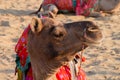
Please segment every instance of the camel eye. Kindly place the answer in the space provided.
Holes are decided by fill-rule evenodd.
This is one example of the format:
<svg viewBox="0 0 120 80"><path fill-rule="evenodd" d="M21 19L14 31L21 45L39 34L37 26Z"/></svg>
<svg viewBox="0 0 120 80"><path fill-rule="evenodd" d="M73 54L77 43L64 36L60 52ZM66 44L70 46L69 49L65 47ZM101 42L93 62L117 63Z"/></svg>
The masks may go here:
<svg viewBox="0 0 120 80"><path fill-rule="evenodd" d="M54 30L55 28L55 26L52 26L50 29L49 33L51 34Z"/></svg>
<svg viewBox="0 0 120 80"><path fill-rule="evenodd" d="M61 40L63 39L65 35L65 31L63 27L56 26L55 28L55 26L51 28L50 33L54 39Z"/></svg>
<svg viewBox="0 0 120 80"><path fill-rule="evenodd" d="M64 36L63 33L54 33L54 35L53 33L54 37L58 38Z"/></svg>

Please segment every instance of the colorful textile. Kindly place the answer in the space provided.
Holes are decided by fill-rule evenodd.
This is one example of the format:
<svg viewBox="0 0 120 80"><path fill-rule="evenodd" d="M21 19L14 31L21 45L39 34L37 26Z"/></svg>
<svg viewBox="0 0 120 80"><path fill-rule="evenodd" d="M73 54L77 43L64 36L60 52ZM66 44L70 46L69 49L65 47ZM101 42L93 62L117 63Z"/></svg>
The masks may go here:
<svg viewBox="0 0 120 80"><path fill-rule="evenodd" d="M76 15L81 15L88 16L90 14L92 7L93 9L95 2L96 4L96 0L44 0L43 3L44 6L48 4L53 4L57 6L60 11L64 10L63 11L65 10L70 11L75 11L76 13Z"/></svg>
<svg viewBox="0 0 120 80"><path fill-rule="evenodd" d="M73 11L74 7L73 6L72 0L44 0L42 4L44 5L53 4L57 6L59 10L64 10Z"/></svg>
<svg viewBox="0 0 120 80"><path fill-rule="evenodd" d="M57 6L59 10L64 10L73 11L74 9L73 5L72 0L57 0L56 3Z"/></svg>
<svg viewBox="0 0 120 80"><path fill-rule="evenodd" d="M62 66L58 71L56 74L57 79L60 80L71 80L71 76L69 67L67 66Z"/></svg>
<svg viewBox="0 0 120 80"><path fill-rule="evenodd" d="M77 0L76 4L77 2L76 7L76 15L81 15L88 16L89 15L91 11L90 11L92 7L93 9L95 2L96 4L96 0Z"/></svg>
<svg viewBox="0 0 120 80"><path fill-rule="evenodd" d="M18 80L28 80L33 80L33 77L31 76L30 75L29 79L28 78L29 75L31 74L32 75L31 69L30 58L28 54L26 46L27 44L27 39L28 31L30 30L30 26L28 26L24 31L22 34L22 35L18 41L17 45L15 47L15 52L17 53L16 56L16 65L17 69L16 67L17 70L16 70L18 74Z"/></svg>
<svg viewBox="0 0 120 80"><path fill-rule="evenodd" d="M83 71L80 67L79 72L77 76L77 80L86 80L86 75L84 71L84 69Z"/></svg>
<svg viewBox="0 0 120 80"><path fill-rule="evenodd" d="M16 70L18 75L18 79L16 80L33 80L32 69L31 65L30 60L29 54L28 54L26 46L27 44L27 40L28 32L30 29L30 24L24 31L22 35L18 41L17 45L15 47L15 52L17 53L16 56L16 68L17 66ZM71 80L71 75L70 71L69 66L65 65L61 67L60 68L56 74L56 76L57 80ZM86 77L84 71L82 69L78 69L80 70L77 76L78 80L86 80Z"/></svg>
<svg viewBox="0 0 120 80"><path fill-rule="evenodd" d="M42 2L43 5L54 4L56 3L56 0L43 0L43 4Z"/></svg>

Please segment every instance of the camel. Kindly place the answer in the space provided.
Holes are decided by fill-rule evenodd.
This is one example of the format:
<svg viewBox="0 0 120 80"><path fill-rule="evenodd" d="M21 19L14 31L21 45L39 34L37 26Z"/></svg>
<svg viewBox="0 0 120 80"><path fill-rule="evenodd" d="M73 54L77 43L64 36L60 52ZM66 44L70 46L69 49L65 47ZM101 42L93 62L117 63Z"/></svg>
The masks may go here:
<svg viewBox="0 0 120 80"><path fill-rule="evenodd" d="M90 13L91 14L88 16L97 17L103 16L104 17L106 15L113 14L117 14L118 12L119 10L120 12L120 0L97 0L96 4L95 5L97 6L94 7L94 11Z"/></svg>
<svg viewBox="0 0 120 80"><path fill-rule="evenodd" d="M97 0L97 4L98 8L97 10L100 10L104 12L111 13L115 13L115 12L119 11L120 7L120 0Z"/></svg>
<svg viewBox="0 0 120 80"><path fill-rule="evenodd" d="M69 23L62 23L51 18L42 18L44 19L33 18L30 24L30 28L31 28L28 33L28 40L27 47L29 55L30 55L31 63L33 71L34 80L56 80L55 76L54 76L58 69L62 66L68 64L68 62L72 60L76 54L78 52L82 50L83 47L83 45L85 50L88 46L95 46L101 43L102 39L103 39L103 35L99 27L92 22L90 21L81 21Z"/></svg>
<svg viewBox="0 0 120 80"><path fill-rule="evenodd" d="M88 15L90 16L97 17L102 16L101 11L105 13L108 13L113 14L118 12L120 8L120 0L97 0L95 4L95 7L93 7L94 11L93 11ZM47 4L44 5L44 0L42 5L40 5L40 7L36 12L30 13L33 14L44 15L48 15L50 17L55 18L56 14L57 16L58 11L60 11L62 10L58 8L60 7L56 7L59 6L53 3L49 4L45 5ZM41 8L43 8L43 12L40 12ZM67 3L66 5L68 5ZM71 6L70 7L71 9Z"/></svg>

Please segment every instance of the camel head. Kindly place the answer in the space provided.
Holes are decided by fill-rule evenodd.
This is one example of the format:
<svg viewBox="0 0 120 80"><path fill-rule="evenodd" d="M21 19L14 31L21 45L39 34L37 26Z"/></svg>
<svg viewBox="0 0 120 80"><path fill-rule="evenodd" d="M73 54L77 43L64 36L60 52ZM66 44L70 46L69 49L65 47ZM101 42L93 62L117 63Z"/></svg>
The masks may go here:
<svg viewBox="0 0 120 80"><path fill-rule="evenodd" d="M44 78L43 80L45 80L49 77L47 76L50 75L54 74L56 70L66 62L68 62L74 58L76 52L81 51L84 45L84 49L85 48L88 46L98 44L100 43L102 39L102 35L101 31L98 26L96 26L93 22L89 21L81 21L77 22L69 23L64 24L59 22L55 20L50 18L46 18L42 19L33 18L30 25L31 30L29 31L28 38L28 51L30 55L33 71L35 72L35 76L37 79L35 80L41 80L43 79L39 77L41 77L40 75L44 76Z"/></svg>

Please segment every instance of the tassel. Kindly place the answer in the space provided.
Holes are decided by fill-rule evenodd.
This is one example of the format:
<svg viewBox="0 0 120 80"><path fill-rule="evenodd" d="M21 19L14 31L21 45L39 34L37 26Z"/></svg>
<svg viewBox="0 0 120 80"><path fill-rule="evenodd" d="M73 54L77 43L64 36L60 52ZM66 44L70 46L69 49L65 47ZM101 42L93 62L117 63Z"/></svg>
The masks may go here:
<svg viewBox="0 0 120 80"><path fill-rule="evenodd" d="M18 75L18 79L16 80L25 80L23 78L23 74L21 70L19 69L17 69Z"/></svg>

